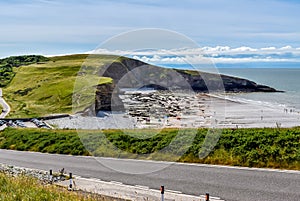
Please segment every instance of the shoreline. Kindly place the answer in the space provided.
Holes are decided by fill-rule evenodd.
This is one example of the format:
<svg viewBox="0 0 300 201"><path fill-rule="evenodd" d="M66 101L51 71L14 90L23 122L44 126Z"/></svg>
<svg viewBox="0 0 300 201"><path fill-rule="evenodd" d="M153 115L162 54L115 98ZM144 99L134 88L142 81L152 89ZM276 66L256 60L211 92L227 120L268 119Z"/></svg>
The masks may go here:
<svg viewBox="0 0 300 201"><path fill-rule="evenodd" d="M234 124L236 128L274 128L278 127L283 128L288 128L300 126L300 116L299 112L295 112L294 109L288 108L284 106L275 105L265 102L259 102L250 100L248 101L237 100L230 98L222 96L216 95L212 95L212 97L220 100L221 102L223 98L223 104L225 104L225 119L227 124L220 125L221 128L234 128Z"/></svg>
<svg viewBox="0 0 300 201"><path fill-rule="evenodd" d="M234 100L220 94L184 94L182 93L174 94L157 91L155 92L143 93L143 95L129 93L122 98L127 112L105 112L106 117L84 116L78 114L63 118L48 120L46 122L51 125L57 125L55 127L62 129L121 129L147 128L172 128L176 127L183 128L257 128L272 127L270 128L282 127L286 128L300 126L300 114L284 107L259 104L255 104L255 102L245 102ZM164 108L172 108L168 110ZM164 100L163 105L161 100Z"/></svg>

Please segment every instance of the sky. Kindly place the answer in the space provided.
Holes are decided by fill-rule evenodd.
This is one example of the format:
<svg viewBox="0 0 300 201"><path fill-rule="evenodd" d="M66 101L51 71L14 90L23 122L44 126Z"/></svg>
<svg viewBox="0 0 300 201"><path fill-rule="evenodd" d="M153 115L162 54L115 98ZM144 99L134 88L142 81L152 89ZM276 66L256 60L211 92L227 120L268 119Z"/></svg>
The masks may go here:
<svg viewBox="0 0 300 201"><path fill-rule="evenodd" d="M202 52L206 53L217 62L250 62L254 59L265 62L272 61L283 61L298 62L300 53L300 1L296 0L237 0L233 1L223 0L193 0L177 1L145 0L141 1L135 0L100 0L96 1L88 0L34 0L30 1L20 0L14 0L8 1L0 0L0 58L12 55L33 54L53 55L90 52L114 36L137 29L152 28L170 30L184 35L197 43ZM138 58L150 61L159 56L156 51L152 56L134 55ZM181 57L182 50L177 52Z"/></svg>

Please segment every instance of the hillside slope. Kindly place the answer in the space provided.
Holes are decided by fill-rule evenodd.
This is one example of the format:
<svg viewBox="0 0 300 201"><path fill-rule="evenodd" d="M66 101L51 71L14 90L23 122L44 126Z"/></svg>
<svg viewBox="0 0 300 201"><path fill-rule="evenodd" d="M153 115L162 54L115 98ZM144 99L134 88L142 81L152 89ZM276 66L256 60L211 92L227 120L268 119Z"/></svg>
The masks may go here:
<svg viewBox="0 0 300 201"><path fill-rule="evenodd" d="M48 61L41 63L37 63L16 68L14 68L15 76L9 85L3 89L3 95L7 101L11 106L11 112L8 117L33 117L57 113L71 113L72 109L72 97L74 85L78 72L87 55L71 55L69 56L51 57ZM102 79L103 84L111 82L111 79ZM107 56L103 56L103 61L111 60L111 57ZM86 103L87 105L93 103Z"/></svg>

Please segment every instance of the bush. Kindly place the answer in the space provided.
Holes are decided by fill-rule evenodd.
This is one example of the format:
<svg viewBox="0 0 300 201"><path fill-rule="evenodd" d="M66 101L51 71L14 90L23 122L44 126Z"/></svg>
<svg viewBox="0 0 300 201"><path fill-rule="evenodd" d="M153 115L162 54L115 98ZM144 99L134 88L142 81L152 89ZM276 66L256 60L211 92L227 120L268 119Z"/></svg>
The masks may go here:
<svg viewBox="0 0 300 201"><path fill-rule="evenodd" d="M0 132L0 148L22 150L78 155L89 155L89 152L96 156L119 157L125 157L145 159L168 160L177 160L183 162L194 162L216 164L235 165L257 167L283 168L300 170L300 128L292 128L288 129L284 128L276 129L269 128L251 129L224 129L223 133L215 147L211 151L212 145L208 144L203 147L203 143L207 135L208 129L198 129L197 133L193 139L190 147L186 147L190 139L191 131L196 131L187 129L183 131L181 136L177 136L178 129L148 130L126 130L125 132L120 130L87 131L63 130L23 129L8 128ZM211 153L206 158L199 158L199 154L202 149L206 150ZM219 137L212 134L209 138ZM174 143L175 135L178 140ZM163 149L168 146L168 151Z"/></svg>

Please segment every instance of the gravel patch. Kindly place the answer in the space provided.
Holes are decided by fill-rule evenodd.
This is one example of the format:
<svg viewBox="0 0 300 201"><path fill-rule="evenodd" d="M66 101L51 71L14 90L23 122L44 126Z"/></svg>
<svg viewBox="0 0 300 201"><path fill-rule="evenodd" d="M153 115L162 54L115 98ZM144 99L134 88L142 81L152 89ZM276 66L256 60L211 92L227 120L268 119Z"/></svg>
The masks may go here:
<svg viewBox="0 0 300 201"><path fill-rule="evenodd" d="M41 181L45 183L49 183L63 181L67 179L67 176L63 174L53 172L53 176L51 178L49 172L49 171L40 170L28 168L20 167L4 164L0 164L0 172L13 176L19 176L23 175L32 177L36 178Z"/></svg>

